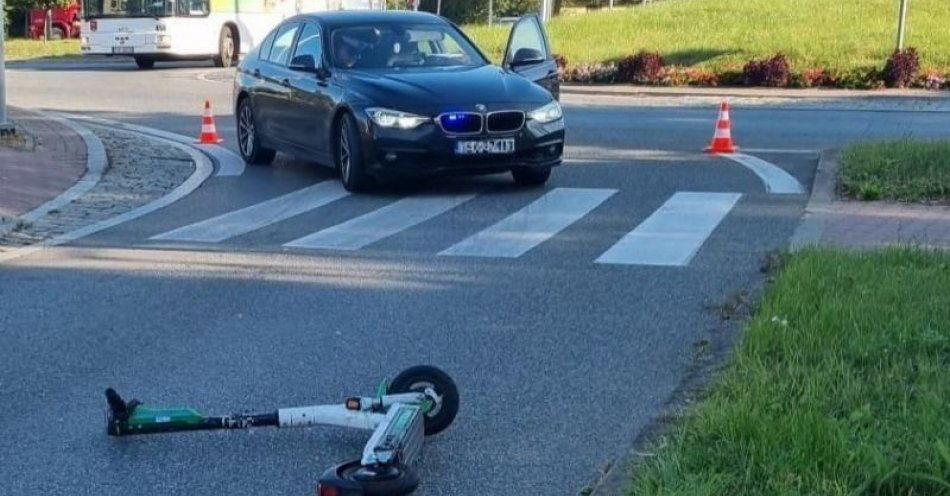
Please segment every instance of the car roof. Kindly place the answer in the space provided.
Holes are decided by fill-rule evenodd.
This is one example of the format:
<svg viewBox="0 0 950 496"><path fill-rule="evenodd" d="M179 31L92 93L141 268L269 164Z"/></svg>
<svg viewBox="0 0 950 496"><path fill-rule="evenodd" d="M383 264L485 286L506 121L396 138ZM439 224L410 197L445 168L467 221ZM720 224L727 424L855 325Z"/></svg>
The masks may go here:
<svg viewBox="0 0 950 496"><path fill-rule="evenodd" d="M296 16L291 20L311 19L319 21L329 28L358 25L382 23L403 23L420 24L443 23L448 22L443 18L426 12L404 11L389 10L385 11L373 10L343 10L339 11L330 11L307 13Z"/></svg>

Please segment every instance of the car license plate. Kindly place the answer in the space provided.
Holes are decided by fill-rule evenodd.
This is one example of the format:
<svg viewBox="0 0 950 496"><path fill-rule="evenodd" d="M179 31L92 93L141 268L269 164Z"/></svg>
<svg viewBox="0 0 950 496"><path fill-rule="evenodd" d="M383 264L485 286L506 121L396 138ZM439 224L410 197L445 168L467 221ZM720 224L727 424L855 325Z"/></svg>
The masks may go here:
<svg viewBox="0 0 950 496"><path fill-rule="evenodd" d="M515 152L515 138L500 138L498 139L472 140L456 141L455 150L456 154L463 155L488 154L510 154Z"/></svg>
<svg viewBox="0 0 950 496"><path fill-rule="evenodd" d="M133 54L134 52L134 47L124 46L118 46L112 48L112 53L115 54Z"/></svg>

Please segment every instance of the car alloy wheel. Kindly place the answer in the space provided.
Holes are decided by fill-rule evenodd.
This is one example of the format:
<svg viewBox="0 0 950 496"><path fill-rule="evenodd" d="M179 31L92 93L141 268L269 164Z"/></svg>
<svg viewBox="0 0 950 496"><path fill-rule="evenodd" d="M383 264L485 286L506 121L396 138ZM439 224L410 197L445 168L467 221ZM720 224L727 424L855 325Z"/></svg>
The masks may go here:
<svg viewBox="0 0 950 496"><path fill-rule="evenodd" d="M245 162L250 165L266 165L271 163L274 159L276 154L275 150L266 147L261 144L259 134L257 130L253 107L249 99L245 98L240 101L237 111L237 127L238 144L240 153Z"/></svg>
<svg viewBox="0 0 950 496"><path fill-rule="evenodd" d="M244 156L249 157L253 156L254 148L255 128L251 106L245 103L241 108L238 130L239 138L239 145Z"/></svg>
<svg viewBox="0 0 950 496"><path fill-rule="evenodd" d="M347 119L343 119L341 124L340 133L339 156L339 160L342 180L346 183L350 182L351 164L351 153L349 139L349 124Z"/></svg>

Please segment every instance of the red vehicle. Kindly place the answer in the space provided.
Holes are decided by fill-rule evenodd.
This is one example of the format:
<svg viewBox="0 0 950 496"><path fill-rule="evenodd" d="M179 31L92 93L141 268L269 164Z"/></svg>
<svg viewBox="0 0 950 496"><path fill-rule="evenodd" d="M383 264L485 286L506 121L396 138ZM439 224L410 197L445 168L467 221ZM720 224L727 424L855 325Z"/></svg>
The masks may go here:
<svg viewBox="0 0 950 496"><path fill-rule="evenodd" d="M75 38L79 36L80 32L80 7L78 3L73 3L67 7L52 9L51 39L60 39ZM29 15L30 37L34 39L43 38L45 27L46 11L42 9L32 9Z"/></svg>

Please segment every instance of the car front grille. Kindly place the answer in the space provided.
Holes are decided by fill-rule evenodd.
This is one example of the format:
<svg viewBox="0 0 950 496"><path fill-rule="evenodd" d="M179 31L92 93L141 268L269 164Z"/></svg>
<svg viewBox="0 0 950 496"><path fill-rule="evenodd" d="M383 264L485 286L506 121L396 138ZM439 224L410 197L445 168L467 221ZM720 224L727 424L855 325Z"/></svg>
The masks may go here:
<svg viewBox="0 0 950 496"><path fill-rule="evenodd" d="M478 134L482 132L483 126L483 118L482 114L470 112L452 112L443 114L438 117L439 124L446 133L463 135L468 134Z"/></svg>
<svg viewBox="0 0 950 496"><path fill-rule="evenodd" d="M525 120L525 113L521 111L499 111L487 114L487 130L492 133L512 132L520 130L524 124Z"/></svg>

